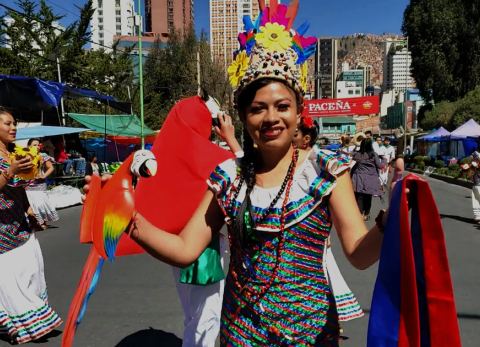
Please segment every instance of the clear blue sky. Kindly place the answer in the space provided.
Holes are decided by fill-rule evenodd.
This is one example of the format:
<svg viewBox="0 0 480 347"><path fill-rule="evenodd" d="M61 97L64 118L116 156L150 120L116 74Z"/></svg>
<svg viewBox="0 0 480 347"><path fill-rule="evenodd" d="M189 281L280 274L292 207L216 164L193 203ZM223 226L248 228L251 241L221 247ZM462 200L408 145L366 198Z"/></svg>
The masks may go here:
<svg viewBox="0 0 480 347"><path fill-rule="evenodd" d="M404 10L410 0L300 0L300 8L296 22L297 26L307 20L311 25L309 34L316 36L342 36L355 33L372 33L376 34L389 33L400 33ZM66 25L77 18L79 10L74 6L79 6L85 3L85 0L45 0L58 14L63 14L67 17L61 22ZM209 27L209 17L208 0L194 0L195 6L195 27L198 34L203 30L208 33ZM1 3L14 7L15 0L0 0Z"/></svg>

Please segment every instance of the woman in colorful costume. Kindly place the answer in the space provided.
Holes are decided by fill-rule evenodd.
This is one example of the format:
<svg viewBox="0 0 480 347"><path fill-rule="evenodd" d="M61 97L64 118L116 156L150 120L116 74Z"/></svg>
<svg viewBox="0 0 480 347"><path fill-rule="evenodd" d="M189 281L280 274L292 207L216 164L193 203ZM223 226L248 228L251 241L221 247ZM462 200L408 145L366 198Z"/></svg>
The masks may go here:
<svg viewBox="0 0 480 347"><path fill-rule="evenodd" d="M12 343L25 343L39 338L45 335L61 324L61 320L48 304L46 285L44 275L44 265L40 246L27 219L29 208L28 200L23 186L26 182L19 179L18 175L30 172L33 166L32 161L28 156L21 159L11 155L9 149L15 139L16 129L15 121L12 115L6 110L0 110L0 334L7 334ZM34 223L33 213L30 217Z"/></svg>
<svg viewBox="0 0 480 347"><path fill-rule="evenodd" d="M48 228L48 222L58 221L59 217L54 204L49 198L47 194L47 187L46 178L52 174L54 170L53 164L55 160L47 154L39 151L41 144L39 139L34 138L29 140L27 145L30 147L35 147L40 154L41 159L37 176L32 182L30 182L26 188L27 196L36 218L43 230Z"/></svg>
<svg viewBox="0 0 480 347"><path fill-rule="evenodd" d="M338 318L332 293L323 269L323 256L326 240L334 223L346 255L353 265L362 269L368 267L378 259L382 239L381 224L368 231L357 208L348 171L352 164L349 157L315 149L309 153L296 149L292 142L302 109L306 78L306 60L314 51L317 39L304 37L305 25L295 32L292 27L299 1L292 1L289 8L271 0L268 8L260 1L262 12L255 24L245 19L246 33L240 34L241 48L229 70L230 80L235 89L236 105L244 126L244 156L241 161L231 159L219 165L211 175L207 183L210 187L188 223L178 235L170 234L152 225L138 212L134 217L130 232L132 238L159 259L184 267L194 261L226 221L229 231L231 255L230 267L226 282L222 315L221 346L263 345L338 346Z"/></svg>

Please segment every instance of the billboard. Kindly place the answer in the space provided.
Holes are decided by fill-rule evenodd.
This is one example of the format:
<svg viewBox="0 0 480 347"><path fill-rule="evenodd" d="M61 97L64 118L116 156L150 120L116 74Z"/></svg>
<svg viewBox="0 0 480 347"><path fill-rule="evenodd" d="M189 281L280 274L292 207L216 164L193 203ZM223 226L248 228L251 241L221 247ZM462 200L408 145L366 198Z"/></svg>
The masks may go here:
<svg viewBox="0 0 480 347"><path fill-rule="evenodd" d="M303 114L312 117L328 117L354 115L364 115L379 114L379 96L368 96L366 97L347 98L327 99L305 100L305 106Z"/></svg>

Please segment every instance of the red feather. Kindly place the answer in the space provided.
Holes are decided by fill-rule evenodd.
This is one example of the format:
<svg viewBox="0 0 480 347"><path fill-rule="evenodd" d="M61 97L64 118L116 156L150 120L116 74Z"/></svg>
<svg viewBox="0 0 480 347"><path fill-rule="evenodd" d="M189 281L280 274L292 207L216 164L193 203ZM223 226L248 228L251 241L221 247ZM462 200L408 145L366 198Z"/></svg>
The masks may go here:
<svg viewBox="0 0 480 347"><path fill-rule="evenodd" d="M269 21L276 16L277 12L278 2L277 0L271 0L270 2L269 9L270 7L269 16Z"/></svg>
<svg viewBox="0 0 480 347"><path fill-rule="evenodd" d="M292 27L298 11L299 5L299 0L291 0L290 5L289 3L288 9L286 15L287 18L289 18L289 21L287 26L287 30L291 29Z"/></svg>
<svg viewBox="0 0 480 347"><path fill-rule="evenodd" d="M92 243L93 218L96 210L96 205L98 201L100 195L101 189L101 178L97 175L92 175L91 180L89 184L89 191L87 197L83 206L81 218L80 223L80 243Z"/></svg>
<svg viewBox="0 0 480 347"><path fill-rule="evenodd" d="M265 0L260 0L258 1L259 3L259 7L261 11L263 11L265 7Z"/></svg>
<svg viewBox="0 0 480 347"><path fill-rule="evenodd" d="M62 347L69 347L72 345L77 325L77 320L83 306L93 278L100 260L100 256L92 245L90 252L83 268L82 274L74 296L70 305L68 316L62 339Z"/></svg>

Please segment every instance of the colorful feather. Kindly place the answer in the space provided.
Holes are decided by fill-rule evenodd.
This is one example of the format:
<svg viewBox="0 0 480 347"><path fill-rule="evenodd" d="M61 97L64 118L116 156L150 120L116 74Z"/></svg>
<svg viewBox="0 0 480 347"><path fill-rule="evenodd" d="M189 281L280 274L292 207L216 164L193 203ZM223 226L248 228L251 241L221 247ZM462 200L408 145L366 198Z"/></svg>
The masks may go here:
<svg viewBox="0 0 480 347"><path fill-rule="evenodd" d="M99 199L96 205L93 223L93 243L102 258L107 258L111 260L115 257L115 252L120 238L130 222L134 211L134 193L132 180L133 178L130 169L133 155L130 155L122 164L113 176L105 185L102 189Z"/></svg>
<svg viewBox="0 0 480 347"><path fill-rule="evenodd" d="M97 252L95 247L91 246L90 252L83 268L82 274L73 299L70 305L69 311L65 328L62 339L62 347L70 347L73 343L75 332L78 325L80 323L86 308L87 303L89 298L95 289L104 261Z"/></svg>
<svg viewBox="0 0 480 347"><path fill-rule="evenodd" d="M286 25L287 30L290 30L292 27L298 11L299 5L299 0L292 0L289 5L286 14L286 16L289 20L287 26Z"/></svg>
<svg viewBox="0 0 480 347"><path fill-rule="evenodd" d="M263 11L265 7L265 0L258 0L259 4L259 7L261 11Z"/></svg>

